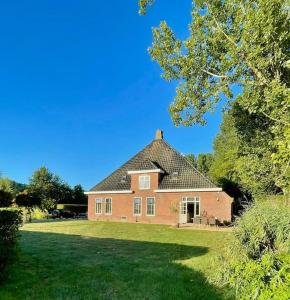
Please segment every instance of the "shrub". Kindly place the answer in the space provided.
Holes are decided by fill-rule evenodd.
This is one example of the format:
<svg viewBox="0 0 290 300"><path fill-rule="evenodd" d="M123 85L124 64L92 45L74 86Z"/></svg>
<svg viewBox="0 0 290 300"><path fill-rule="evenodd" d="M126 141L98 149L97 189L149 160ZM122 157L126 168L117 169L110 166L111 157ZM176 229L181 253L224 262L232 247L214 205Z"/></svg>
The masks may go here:
<svg viewBox="0 0 290 300"><path fill-rule="evenodd" d="M0 190L0 207L8 207L12 205L13 196L12 195L10 192L4 190Z"/></svg>
<svg viewBox="0 0 290 300"><path fill-rule="evenodd" d="M258 201L250 208L243 215L237 222L237 226L234 232L234 238L229 249L226 259L223 258L223 264L221 260L223 271L218 273L222 274L221 280L235 288L238 299L289 299L290 290L290 205L286 201Z"/></svg>
<svg viewBox="0 0 290 300"><path fill-rule="evenodd" d="M22 211L18 209L6 208L1 208L0 211L0 280L4 278L5 273L4 272L9 262L11 262L15 256L16 252L16 242L17 234L18 230L22 223Z"/></svg>

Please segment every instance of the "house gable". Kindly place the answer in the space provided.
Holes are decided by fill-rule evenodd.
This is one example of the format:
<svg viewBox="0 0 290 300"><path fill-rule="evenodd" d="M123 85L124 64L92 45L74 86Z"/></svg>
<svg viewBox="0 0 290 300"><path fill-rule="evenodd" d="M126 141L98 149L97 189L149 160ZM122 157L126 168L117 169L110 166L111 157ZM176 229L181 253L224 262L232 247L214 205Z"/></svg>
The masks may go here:
<svg viewBox="0 0 290 300"><path fill-rule="evenodd" d="M217 188L210 180L194 168L194 166L182 155L170 146L167 142L163 140L163 134L158 132L156 139L154 140L142 150L114 172L91 189L90 192L107 191L127 191L132 189L131 181L132 182L135 190L135 175L143 173L147 173L158 174L158 186L154 189L158 190L193 189L213 189Z"/></svg>

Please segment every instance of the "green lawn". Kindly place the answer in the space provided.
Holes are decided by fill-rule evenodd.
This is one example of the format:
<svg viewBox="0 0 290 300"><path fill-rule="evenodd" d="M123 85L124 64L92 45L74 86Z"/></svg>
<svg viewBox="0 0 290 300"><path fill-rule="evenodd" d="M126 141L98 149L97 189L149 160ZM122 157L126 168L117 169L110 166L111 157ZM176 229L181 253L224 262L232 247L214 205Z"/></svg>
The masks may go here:
<svg viewBox="0 0 290 300"><path fill-rule="evenodd" d="M153 225L101 222L79 221L64 221L62 222L53 222L26 224L21 232L19 260L11 267L9 279L0 287L0 299L131 299L229 299L229 291L222 290L210 284L207 279L215 270L213 257L225 246L230 233L195 230L183 230L161 225Z"/></svg>

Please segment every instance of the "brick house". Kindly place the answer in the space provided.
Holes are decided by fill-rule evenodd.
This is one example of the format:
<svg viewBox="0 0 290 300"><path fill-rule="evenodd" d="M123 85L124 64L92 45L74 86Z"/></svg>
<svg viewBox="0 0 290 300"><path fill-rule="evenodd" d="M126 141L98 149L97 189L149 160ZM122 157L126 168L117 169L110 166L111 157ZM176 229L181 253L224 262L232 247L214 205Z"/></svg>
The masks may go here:
<svg viewBox="0 0 290 300"><path fill-rule="evenodd" d="M229 196L202 174L196 170L186 158L171 147L163 138L163 134L161 130L157 130L155 139L148 145L118 169L86 193L88 196L88 216L89 220L104 220L167 224L202 223L215 219L221 222L226 221L231 221L232 215L232 203L233 199Z"/></svg>

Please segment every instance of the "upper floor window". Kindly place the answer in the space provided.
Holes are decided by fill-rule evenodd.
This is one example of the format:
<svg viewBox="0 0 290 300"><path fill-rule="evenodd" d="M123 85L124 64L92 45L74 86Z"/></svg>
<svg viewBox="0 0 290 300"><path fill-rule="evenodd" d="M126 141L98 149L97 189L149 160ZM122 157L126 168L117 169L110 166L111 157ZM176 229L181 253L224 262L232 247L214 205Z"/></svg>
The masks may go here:
<svg viewBox="0 0 290 300"><path fill-rule="evenodd" d="M95 205L95 210L96 214L101 214L102 212L102 199L96 199L96 204L95 202L96 207Z"/></svg>
<svg viewBox="0 0 290 300"><path fill-rule="evenodd" d="M106 198L105 201L105 214L112 214L112 198Z"/></svg>
<svg viewBox="0 0 290 300"><path fill-rule="evenodd" d="M150 176L148 175L143 175L139 176L139 189L150 189Z"/></svg>

